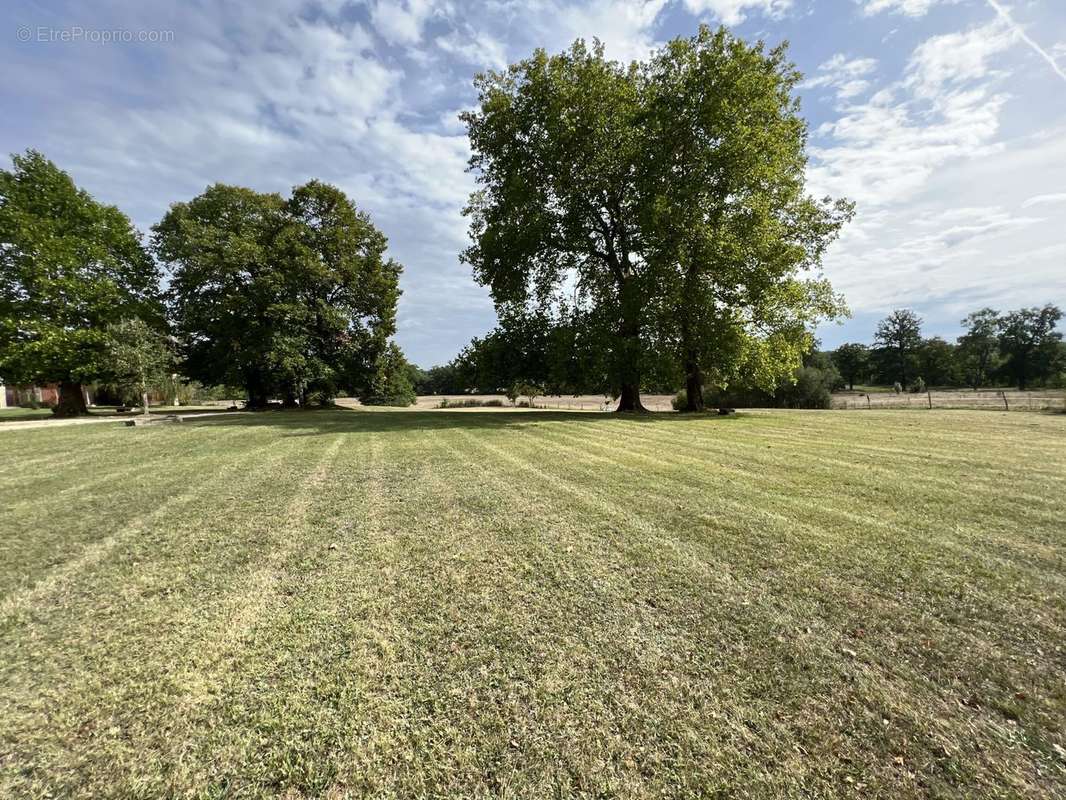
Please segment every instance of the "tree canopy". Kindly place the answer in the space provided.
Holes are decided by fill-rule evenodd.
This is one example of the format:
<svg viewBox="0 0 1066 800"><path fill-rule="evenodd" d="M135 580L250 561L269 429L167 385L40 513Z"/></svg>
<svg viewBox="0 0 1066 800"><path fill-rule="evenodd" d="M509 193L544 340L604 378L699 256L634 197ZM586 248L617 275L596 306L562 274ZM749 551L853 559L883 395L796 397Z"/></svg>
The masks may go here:
<svg viewBox="0 0 1066 800"><path fill-rule="evenodd" d="M332 397L339 388L357 392L365 390L394 330L400 265L385 256L387 240L339 189L315 180L295 189L290 199L217 183L189 202L174 204L154 230L155 252L172 270L170 293L175 325L189 375L205 383L244 385L252 406L263 406L271 395L281 395L288 403L305 402L313 395Z"/></svg>
<svg viewBox="0 0 1066 800"><path fill-rule="evenodd" d="M620 397L619 410L639 410L642 380L670 369L663 359L682 363L700 395L704 368L724 382L742 370L769 385L797 365L812 341L806 329L817 319L839 313L843 306L823 280L801 280L798 273L815 266L852 209L846 202L814 201L804 191L806 128L791 93L799 77L780 49L767 53L761 44L750 46L725 31L703 27L695 37L675 40L644 64L623 65L605 58L602 46L578 41L563 53L549 57L543 50L501 72L478 75L479 108L464 114L473 152L471 164L480 186L468 205L473 243L463 254L504 314L561 306L564 295L586 325L595 324L611 389Z"/></svg>
<svg viewBox="0 0 1066 800"><path fill-rule="evenodd" d="M1048 304L1043 307L1025 308L1009 313L1000 320L1000 350L1004 360L1004 369L1012 377L1019 389L1024 390L1031 381L1044 379L1060 366L1062 333L1054 330L1062 315L1062 311L1054 305Z"/></svg>
<svg viewBox="0 0 1066 800"><path fill-rule="evenodd" d="M890 373L903 388L907 388L909 382L915 375L917 353L922 344L921 331L922 319L910 309L896 309L878 324L874 340L883 350L883 356L889 365Z"/></svg>
<svg viewBox="0 0 1066 800"><path fill-rule="evenodd" d="M141 237L128 218L115 207L98 202L52 162L33 150L12 157L12 170L0 170L0 378L13 383L57 383L61 389L57 414L85 413L86 409L81 385L102 378L107 372L107 326L124 318L138 317L162 325L157 268L142 246Z"/></svg>
<svg viewBox="0 0 1066 800"><path fill-rule="evenodd" d="M815 200L805 193L806 125L792 92L801 76L787 60L785 45L766 52L760 42L751 46L722 28L714 31L703 25L695 37L671 40L644 68L647 91L646 127L651 144L643 168L647 257L656 263L657 288L664 296L659 319L686 376L687 410L701 410L704 380L723 387L741 378L766 390L796 369L813 342L809 330L818 320L843 314L844 306L825 280L799 277L819 265L824 252L853 212L847 201Z"/></svg>

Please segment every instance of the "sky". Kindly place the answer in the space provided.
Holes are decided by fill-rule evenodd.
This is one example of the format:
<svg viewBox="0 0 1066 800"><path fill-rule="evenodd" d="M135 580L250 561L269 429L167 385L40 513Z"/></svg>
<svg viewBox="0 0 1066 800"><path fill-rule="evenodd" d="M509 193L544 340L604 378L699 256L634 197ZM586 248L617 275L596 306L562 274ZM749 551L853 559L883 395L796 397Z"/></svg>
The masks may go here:
<svg viewBox="0 0 1066 800"><path fill-rule="evenodd" d="M474 104L473 75L528 57L537 46L557 53L578 37L601 39L612 59L640 59L669 38L692 35L701 22L726 25L745 40L790 41L790 56L806 77L798 90L810 128L808 180L811 193L853 199L858 214L826 257L824 273L844 295L853 317L818 329L823 347L871 339L877 321L896 307L912 307L925 319L925 334L955 337L964 314L984 306L1005 309L1053 302L1066 307L1066 0L525 0L280 0L238 3L219 0L78 2L6 0L0 40L0 148L5 154L38 148L99 199L121 207L145 234L173 202L188 200L216 181L283 193L313 177L339 185L390 239L390 254L404 265L397 338L411 360L424 367L449 361L472 336L485 334L496 321L490 298L457 257L469 241L462 209L474 183L466 167L470 149L458 113Z"/></svg>

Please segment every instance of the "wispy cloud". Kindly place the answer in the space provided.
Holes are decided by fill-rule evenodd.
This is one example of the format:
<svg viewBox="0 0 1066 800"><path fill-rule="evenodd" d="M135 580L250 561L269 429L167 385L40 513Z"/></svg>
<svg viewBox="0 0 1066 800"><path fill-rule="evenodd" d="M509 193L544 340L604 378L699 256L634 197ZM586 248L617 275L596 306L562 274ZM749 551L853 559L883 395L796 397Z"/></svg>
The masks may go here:
<svg viewBox="0 0 1066 800"><path fill-rule="evenodd" d="M1055 194L1046 194L1033 196L1025 200L1021 205L1023 209L1041 205L1066 204L1066 193L1057 193Z"/></svg>
<svg viewBox="0 0 1066 800"><path fill-rule="evenodd" d="M779 17L792 7L792 0L683 0L685 6L694 14L710 13L726 25L734 26L744 22L748 15L754 11L770 17Z"/></svg>

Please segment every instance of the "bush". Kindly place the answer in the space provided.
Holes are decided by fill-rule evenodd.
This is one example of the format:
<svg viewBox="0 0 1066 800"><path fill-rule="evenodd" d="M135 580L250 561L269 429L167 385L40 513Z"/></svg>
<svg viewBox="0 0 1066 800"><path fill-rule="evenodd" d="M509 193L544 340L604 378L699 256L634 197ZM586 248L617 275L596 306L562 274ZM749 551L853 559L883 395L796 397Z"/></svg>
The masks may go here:
<svg viewBox="0 0 1066 800"><path fill-rule="evenodd" d="M910 388L911 393L925 393L927 390L927 385L923 378L919 376L913 383Z"/></svg>
<svg viewBox="0 0 1066 800"><path fill-rule="evenodd" d="M681 411L687 407L687 391L682 388L671 401L671 405L674 411Z"/></svg>
<svg viewBox="0 0 1066 800"><path fill-rule="evenodd" d="M442 398L437 407L440 408L462 408L485 407L502 407L504 404L502 400L498 398L492 398L485 400L474 398L466 398L458 400L449 400L446 398Z"/></svg>
<svg viewBox="0 0 1066 800"><path fill-rule="evenodd" d="M772 393L753 387L735 386L725 390L712 389L705 392L705 402L708 407L749 408L759 408L828 409L832 407L831 389L841 380L835 368L827 369L814 366L806 366L798 369L793 376L794 380L783 380ZM673 401L675 409L683 406L685 394L680 391Z"/></svg>

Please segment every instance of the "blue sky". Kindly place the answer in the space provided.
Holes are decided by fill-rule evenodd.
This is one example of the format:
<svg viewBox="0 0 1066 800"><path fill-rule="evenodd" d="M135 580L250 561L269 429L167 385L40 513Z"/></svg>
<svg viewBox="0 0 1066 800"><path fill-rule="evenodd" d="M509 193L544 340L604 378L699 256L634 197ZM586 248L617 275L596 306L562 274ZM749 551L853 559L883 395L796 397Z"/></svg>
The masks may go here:
<svg viewBox="0 0 1066 800"><path fill-rule="evenodd" d="M389 237L392 254L405 265L398 338L412 360L424 366L448 361L462 345L494 324L491 302L456 256L467 242L461 209L472 186L466 138L455 116L474 101L472 74L525 57L538 45L557 52L577 37L600 37L612 58L638 58L673 35L690 35L701 21L726 24L744 38L791 42L791 56L807 77L800 93L811 128L809 179L813 191L857 201L857 218L826 259L825 272L855 312L851 321L819 330L824 346L870 338L876 321L894 307L912 306L926 319L926 334L957 335L959 318L983 305L1005 308L1054 302L1066 306L1066 2L1059 0L600 0L578 4L557 0L460 0L215 2L35 2L7 0L0 49L5 78L0 84L0 147L7 153L39 148L100 199L118 205L146 232L172 202L189 199L216 180L281 192L314 177L341 185Z"/></svg>

